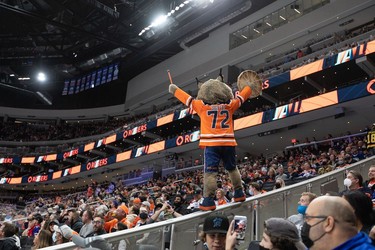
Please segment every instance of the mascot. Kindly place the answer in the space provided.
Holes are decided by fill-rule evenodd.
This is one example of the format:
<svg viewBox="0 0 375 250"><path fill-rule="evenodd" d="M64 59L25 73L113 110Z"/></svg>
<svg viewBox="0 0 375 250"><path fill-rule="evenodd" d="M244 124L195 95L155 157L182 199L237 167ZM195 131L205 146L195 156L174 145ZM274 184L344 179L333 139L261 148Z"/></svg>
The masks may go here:
<svg viewBox="0 0 375 250"><path fill-rule="evenodd" d="M236 166L235 146L237 145L234 135L233 113L249 98L254 98L260 94L262 87L262 79L253 71L248 70L241 73L237 80L237 85L239 90L234 98L232 90L228 85L217 79L211 79L199 85L197 98L195 99L174 84L173 83L170 75L169 75L171 83L169 86L169 92L192 110L196 112L200 118L200 138L199 147L204 148L204 183L203 194L204 198L199 207L200 210L207 211L216 209L214 197L217 186L216 178L218 171L220 160L228 172L234 188L233 198L235 202L240 202L245 201L246 197L243 191L240 174Z"/></svg>

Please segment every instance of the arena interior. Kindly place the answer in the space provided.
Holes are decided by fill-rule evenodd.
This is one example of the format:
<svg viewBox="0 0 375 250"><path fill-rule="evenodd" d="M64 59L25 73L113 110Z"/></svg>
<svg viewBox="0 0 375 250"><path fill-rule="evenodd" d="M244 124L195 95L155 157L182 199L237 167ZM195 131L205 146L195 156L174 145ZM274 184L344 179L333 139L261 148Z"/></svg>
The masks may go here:
<svg viewBox="0 0 375 250"><path fill-rule="evenodd" d="M375 1L368 0L105 0L0 0L0 224L10 223L16 227L21 249L75 249L71 234L80 232L85 211L90 210L92 216L103 218L102 236L112 249L205 249L199 237L205 217L211 214L223 214L232 219L234 215L246 215L248 225L245 240L237 249L247 249L249 242L262 239L263 221L271 217L287 218L295 213L301 193L308 191L320 196L330 192L339 193L345 189L344 180L348 170L357 170L367 181L369 167L375 164ZM263 82L261 95L246 101L234 115L237 166L240 172L247 199L241 203L231 202L233 187L226 171L221 166L217 176L218 189L223 195L214 212L198 211L197 206L203 187L203 150L198 147L201 120L167 90L171 81L195 98L198 91L198 83L219 77L236 92L238 74L249 69L258 73ZM61 230L62 240L57 242L52 225L67 225L70 237ZM42 246L40 238L35 244L36 229L48 231L49 242ZM125 206L121 225L107 227ZM147 224L139 223L142 208L147 208ZM254 196L249 191L256 182L262 193ZM164 216L155 216L157 209L165 209ZM37 223L30 231L30 222Z"/></svg>

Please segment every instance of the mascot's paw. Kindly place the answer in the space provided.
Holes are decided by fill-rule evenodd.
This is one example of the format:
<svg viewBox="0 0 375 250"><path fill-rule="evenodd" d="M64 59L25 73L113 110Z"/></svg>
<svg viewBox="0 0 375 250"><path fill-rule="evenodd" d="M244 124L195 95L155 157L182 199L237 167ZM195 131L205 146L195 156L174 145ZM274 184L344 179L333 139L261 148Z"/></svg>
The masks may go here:
<svg viewBox="0 0 375 250"><path fill-rule="evenodd" d="M262 90L262 80L259 75L255 72L251 70L245 70L239 75L237 80L237 84L239 91L243 91L242 90L245 86L249 86L251 88L252 92L250 98L253 98L259 96Z"/></svg>
<svg viewBox="0 0 375 250"><path fill-rule="evenodd" d="M203 198L203 199L199 205L199 209L203 211L209 211L213 210L212 211L216 209L216 205L213 197L207 197Z"/></svg>
<svg viewBox="0 0 375 250"><path fill-rule="evenodd" d="M176 91L178 87L174 84L170 84L169 87L169 92L172 94L174 94Z"/></svg>

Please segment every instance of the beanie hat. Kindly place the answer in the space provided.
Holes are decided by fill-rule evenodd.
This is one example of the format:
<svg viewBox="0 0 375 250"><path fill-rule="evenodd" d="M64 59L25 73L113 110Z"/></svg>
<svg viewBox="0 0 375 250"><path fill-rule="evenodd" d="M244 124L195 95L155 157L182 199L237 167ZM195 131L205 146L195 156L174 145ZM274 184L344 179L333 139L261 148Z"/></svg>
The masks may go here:
<svg viewBox="0 0 375 250"><path fill-rule="evenodd" d="M294 224L288 220L283 218L270 218L264 222L264 232L271 237L282 238L287 239L293 242L294 242L295 246L298 250L305 249L306 249L305 245L302 243L300 239L298 230Z"/></svg>
<svg viewBox="0 0 375 250"><path fill-rule="evenodd" d="M129 210L127 206L123 204L122 204L117 207L119 208L125 212L127 214L129 214Z"/></svg>
<svg viewBox="0 0 375 250"><path fill-rule="evenodd" d="M78 234L78 233L71 229L69 226L65 225L60 226L56 225L54 225L54 231L59 233L65 238L70 240L74 234L75 235Z"/></svg>

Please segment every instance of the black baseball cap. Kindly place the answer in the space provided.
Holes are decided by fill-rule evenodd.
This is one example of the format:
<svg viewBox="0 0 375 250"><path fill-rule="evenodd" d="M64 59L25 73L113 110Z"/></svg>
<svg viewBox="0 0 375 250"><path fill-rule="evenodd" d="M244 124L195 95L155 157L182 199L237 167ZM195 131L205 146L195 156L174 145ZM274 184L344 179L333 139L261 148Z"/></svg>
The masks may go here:
<svg viewBox="0 0 375 250"><path fill-rule="evenodd" d="M202 194L202 190L200 189L196 189L193 194L194 195L198 195Z"/></svg>
<svg viewBox="0 0 375 250"><path fill-rule="evenodd" d="M229 222L228 218L224 215L216 214L218 215L211 215L207 217L206 218L203 225L203 232L206 233L222 233L226 234L228 230L229 226Z"/></svg>

